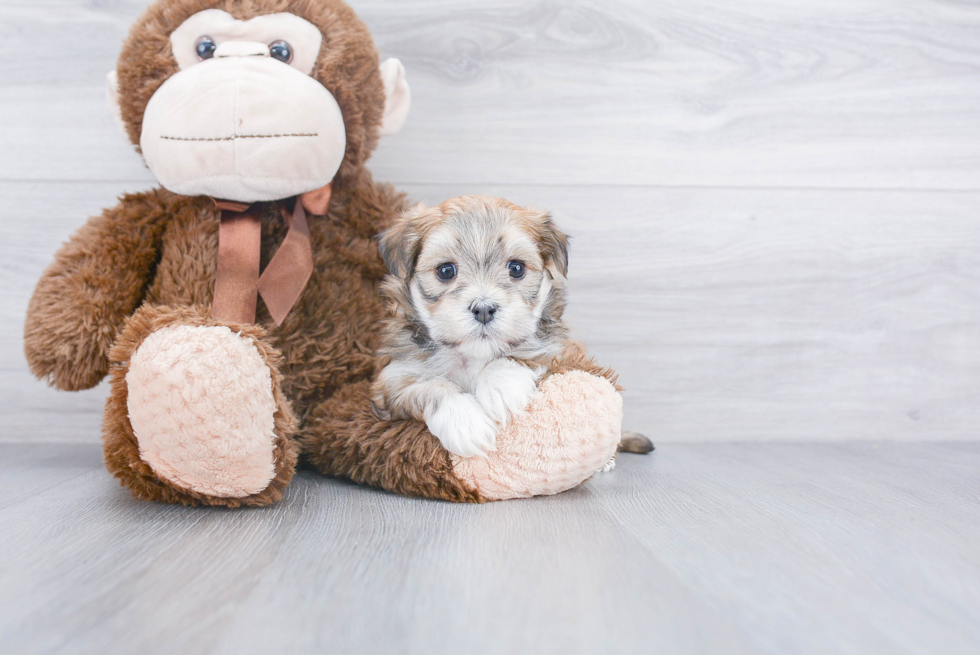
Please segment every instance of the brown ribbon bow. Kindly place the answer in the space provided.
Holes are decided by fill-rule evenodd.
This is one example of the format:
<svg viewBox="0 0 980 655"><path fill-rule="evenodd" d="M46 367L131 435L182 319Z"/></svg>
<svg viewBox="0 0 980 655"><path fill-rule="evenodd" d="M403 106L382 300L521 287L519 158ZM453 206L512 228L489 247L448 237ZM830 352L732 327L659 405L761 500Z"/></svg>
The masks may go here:
<svg viewBox="0 0 980 655"><path fill-rule="evenodd" d="M292 215L282 210L290 228L278 250L260 275L262 205L215 200L215 205L220 211L218 260L212 314L220 320L241 323L255 323L257 296L261 295L276 325L280 325L298 300L313 271L313 260L310 234L304 204L313 204L319 213L325 213L329 202L330 186L297 198Z"/></svg>

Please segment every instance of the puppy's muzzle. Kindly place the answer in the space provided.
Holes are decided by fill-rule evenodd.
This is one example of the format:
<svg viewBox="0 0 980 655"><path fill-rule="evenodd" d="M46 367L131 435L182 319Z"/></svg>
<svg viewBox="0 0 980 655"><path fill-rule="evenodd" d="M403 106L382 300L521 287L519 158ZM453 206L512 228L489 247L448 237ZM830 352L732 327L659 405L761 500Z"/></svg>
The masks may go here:
<svg viewBox="0 0 980 655"><path fill-rule="evenodd" d="M489 324L494 318L499 305L491 302L476 302L470 308L474 317L477 321L483 324Z"/></svg>

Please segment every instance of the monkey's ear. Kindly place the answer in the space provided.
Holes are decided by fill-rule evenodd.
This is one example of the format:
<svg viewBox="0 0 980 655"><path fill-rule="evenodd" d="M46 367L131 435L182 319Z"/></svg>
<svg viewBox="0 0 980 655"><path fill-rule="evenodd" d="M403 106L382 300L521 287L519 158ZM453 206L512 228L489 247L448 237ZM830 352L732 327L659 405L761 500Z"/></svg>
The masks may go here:
<svg viewBox="0 0 980 655"><path fill-rule="evenodd" d="M380 70L384 86L385 96L385 105L380 133L385 136L397 133L403 126L407 118L411 102L410 88L405 78L405 69L399 59L389 58L380 65Z"/></svg>
<svg viewBox="0 0 980 655"><path fill-rule="evenodd" d="M126 140L129 141L129 137L122 117L119 99L117 71L113 70L107 76L107 101L116 124Z"/></svg>
<svg viewBox="0 0 980 655"><path fill-rule="evenodd" d="M547 260L553 263L563 277L567 277L568 271L568 259L569 237L556 227L549 214L545 213L541 228L541 236L542 250Z"/></svg>
<svg viewBox="0 0 980 655"><path fill-rule="evenodd" d="M378 236L380 253L390 272L397 277L405 279L412 274L420 251L421 237L416 228L415 221L426 208L422 203L404 212L393 225Z"/></svg>

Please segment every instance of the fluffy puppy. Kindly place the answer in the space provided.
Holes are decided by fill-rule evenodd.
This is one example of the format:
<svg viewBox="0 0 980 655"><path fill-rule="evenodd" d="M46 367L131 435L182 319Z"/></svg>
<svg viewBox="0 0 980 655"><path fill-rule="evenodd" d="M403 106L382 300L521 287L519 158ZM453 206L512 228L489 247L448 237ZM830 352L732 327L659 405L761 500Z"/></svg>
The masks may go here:
<svg viewBox="0 0 980 655"><path fill-rule="evenodd" d="M391 273L381 286L390 310L381 354L389 359L373 386L373 402L379 418L412 418L423 420L446 449L463 457L482 455L494 448L498 428L526 408L540 376L567 345L567 331L561 320L568 261L568 239L553 223L547 212L519 207L505 200L484 196L466 196L446 201L433 209L419 205L403 214L380 238L380 251Z"/></svg>

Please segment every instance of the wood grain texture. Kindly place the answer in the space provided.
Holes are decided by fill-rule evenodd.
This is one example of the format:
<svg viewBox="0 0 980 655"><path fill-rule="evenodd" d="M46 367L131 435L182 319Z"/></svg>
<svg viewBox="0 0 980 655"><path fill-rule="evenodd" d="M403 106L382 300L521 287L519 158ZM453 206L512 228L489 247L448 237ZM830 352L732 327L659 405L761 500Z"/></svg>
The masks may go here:
<svg viewBox="0 0 980 655"><path fill-rule="evenodd" d="M403 186L413 197L435 203L462 193L484 192L551 209L558 223L572 235L568 322L602 362L619 370L625 390L626 426L663 441L895 439L899 440L976 440L980 421L980 254L979 193L788 190L451 185ZM8 232L0 247L0 392L11 401L5 412L7 430L0 440L96 441L105 389L77 394L57 393L30 379L20 348L24 311L35 282L57 246L87 215L115 202L116 184L0 183L0 221Z"/></svg>
<svg viewBox="0 0 980 655"><path fill-rule="evenodd" d="M100 468L95 445L0 445L0 521L0 649L4 652L193 653L713 653L974 653L980 646L980 447L976 444L674 444L647 456L622 456L617 469L561 496L476 506L460 506L398 497L302 473L278 507L234 512L134 502Z"/></svg>
<svg viewBox="0 0 980 655"><path fill-rule="evenodd" d="M401 183L655 184L659 185L978 189L980 177L980 6L972 2L867 0L808 2L681 0L654 3L638 0L459 2L360 0L351 2L371 28L383 54L404 60L413 90L413 110L404 133L385 140L374 161L380 177ZM6 1L0 11L0 135L0 179L149 180L149 175L119 135L104 104L104 74L114 67L122 38L145 2L80 0Z"/></svg>

